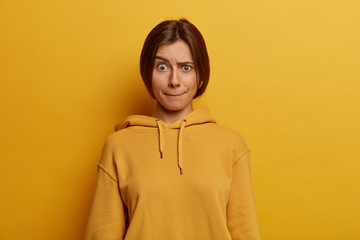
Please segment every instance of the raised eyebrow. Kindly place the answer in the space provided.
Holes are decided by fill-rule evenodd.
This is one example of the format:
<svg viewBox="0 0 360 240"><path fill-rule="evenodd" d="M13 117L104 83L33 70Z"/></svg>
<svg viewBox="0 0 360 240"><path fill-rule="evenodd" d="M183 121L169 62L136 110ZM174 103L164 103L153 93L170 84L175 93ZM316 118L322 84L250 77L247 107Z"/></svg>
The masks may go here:
<svg viewBox="0 0 360 240"><path fill-rule="evenodd" d="M165 58L158 56L156 56L155 59L159 59L168 63L170 63L169 60L168 60Z"/></svg>
<svg viewBox="0 0 360 240"><path fill-rule="evenodd" d="M194 65L194 63L190 61L185 61L183 62L179 62L176 64L180 65L183 65L190 64ZM159 59L168 63L169 63L171 62L167 59L160 56L156 56L155 59Z"/></svg>

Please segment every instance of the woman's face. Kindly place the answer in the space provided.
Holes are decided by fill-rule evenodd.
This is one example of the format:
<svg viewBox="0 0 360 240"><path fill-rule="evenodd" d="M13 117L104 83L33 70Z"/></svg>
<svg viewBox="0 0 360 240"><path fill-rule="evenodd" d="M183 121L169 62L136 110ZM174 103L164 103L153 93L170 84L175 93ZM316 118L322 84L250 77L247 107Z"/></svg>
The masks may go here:
<svg viewBox="0 0 360 240"><path fill-rule="evenodd" d="M181 40L168 44L164 44L159 47L156 54L152 78L152 91L158 103L164 108L170 111L189 111L189 114L192 110L192 102L197 90L197 76L194 63L190 49L187 43L182 40Z"/></svg>

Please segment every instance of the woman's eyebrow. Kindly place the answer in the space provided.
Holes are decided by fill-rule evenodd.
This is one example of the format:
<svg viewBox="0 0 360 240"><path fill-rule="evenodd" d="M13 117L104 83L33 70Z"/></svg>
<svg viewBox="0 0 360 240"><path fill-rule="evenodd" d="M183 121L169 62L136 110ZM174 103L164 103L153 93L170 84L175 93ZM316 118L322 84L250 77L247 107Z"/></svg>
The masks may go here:
<svg viewBox="0 0 360 240"><path fill-rule="evenodd" d="M155 59L159 59L169 63L169 62L170 61L165 58L158 56L156 56Z"/></svg>
<svg viewBox="0 0 360 240"><path fill-rule="evenodd" d="M159 59L168 63L169 63L171 62L167 59L160 56L156 56L155 59ZM193 62L189 61L185 61L184 62L180 62L176 63L181 65L182 64L195 64Z"/></svg>

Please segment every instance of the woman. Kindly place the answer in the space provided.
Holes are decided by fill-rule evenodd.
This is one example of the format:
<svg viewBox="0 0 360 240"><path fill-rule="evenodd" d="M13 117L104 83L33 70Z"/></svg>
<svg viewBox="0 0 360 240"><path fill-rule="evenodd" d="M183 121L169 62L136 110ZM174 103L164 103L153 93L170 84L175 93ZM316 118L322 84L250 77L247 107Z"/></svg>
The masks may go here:
<svg viewBox="0 0 360 240"><path fill-rule="evenodd" d="M249 151L241 136L233 130L217 125L205 106L194 111L192 103L193 99L203 94L208 83L210 67L205 43L201 34L196 27L184 19L162 22L153 29L146 38L141 55L140 64L142 78L150 94L156 101L156 109L153 116L131 115L115 127L116 132L109 136L104 146L102 157L98 165L98 177L95 195L86 232L86 239L165 240L256 240L260 239L254 204L250 175Z"/></svg>

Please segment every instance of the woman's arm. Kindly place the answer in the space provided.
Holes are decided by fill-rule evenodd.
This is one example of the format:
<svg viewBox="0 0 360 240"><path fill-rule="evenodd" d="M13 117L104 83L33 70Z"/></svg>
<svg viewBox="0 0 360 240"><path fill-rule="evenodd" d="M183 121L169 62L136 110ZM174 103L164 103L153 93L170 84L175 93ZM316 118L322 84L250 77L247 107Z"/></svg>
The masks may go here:
<svg viewBox="0 0 360 240"><path fill-rule="evenodd" d="M113 172L108 170L112 165L112 153L108 145L110 144L105 144L101 160L98 166L98 172L97 183L94 198L89 217L85 236L85 240L117 240L124 239L126 231L127 212L120 194L119 186L117 178Z"/></svg>
<svg viewBox="0 0 360 240"><path fill-rule="evenodd" d="M256 215L255 206L251 181L250 170L250 164L249 151L247 151L241 158L237 160L233 167L233 177L231 190L229 199L227 207L227 225L231 235L232 240L261 240L260 236L258 224Z"/></svg>

